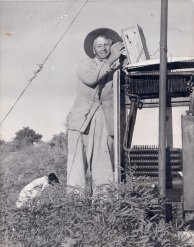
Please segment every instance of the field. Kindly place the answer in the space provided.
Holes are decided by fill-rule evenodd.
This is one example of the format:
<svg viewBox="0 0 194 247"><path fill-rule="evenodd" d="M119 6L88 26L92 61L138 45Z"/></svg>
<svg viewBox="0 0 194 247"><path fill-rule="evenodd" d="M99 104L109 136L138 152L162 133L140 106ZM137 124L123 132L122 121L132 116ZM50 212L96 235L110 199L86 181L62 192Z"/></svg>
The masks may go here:
<svg viewBox="0 0 194 247"><path fill-rule="evenodd" d="M117 186L110 184L106 191L102 188L97 188L98 192L93 196L83 191L79 188L73 193L66 194L66 168L67 150L66 146L54 145L51 143L41 143L37 145L29 145L18 148L11 143L6 143L2 142L0 147L1 163L1 193L0 242L2 247L40 247L44 246L49 247L91 246L100 247L117 246L140 247L189 247L188 238L184 237L180 232L181 226L175 222L171 223L165 223L162 216L160 207L151 189L145 188L133 181L129 178L127 183ZM36 199L27 207L23 209L16 209L15 204L16 200L20 191L26 184L39 177L49 174L51 172L55 172L59 178L60 184L54 187L50 187L46 189L41 197Z"/></svg>

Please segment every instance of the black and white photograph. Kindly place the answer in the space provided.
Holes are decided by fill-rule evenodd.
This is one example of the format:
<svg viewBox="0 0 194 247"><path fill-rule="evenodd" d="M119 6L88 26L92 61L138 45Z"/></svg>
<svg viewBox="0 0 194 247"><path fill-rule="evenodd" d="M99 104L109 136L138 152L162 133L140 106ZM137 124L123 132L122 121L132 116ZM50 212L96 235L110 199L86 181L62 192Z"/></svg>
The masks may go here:
<svg viewBox="0 0 194 247"><path fill-rule="evenodd" d="M0 247L176 247L194 247L194 13L194 0L40 0L8 0L4 1L0 0L0 195Z"/></svg>

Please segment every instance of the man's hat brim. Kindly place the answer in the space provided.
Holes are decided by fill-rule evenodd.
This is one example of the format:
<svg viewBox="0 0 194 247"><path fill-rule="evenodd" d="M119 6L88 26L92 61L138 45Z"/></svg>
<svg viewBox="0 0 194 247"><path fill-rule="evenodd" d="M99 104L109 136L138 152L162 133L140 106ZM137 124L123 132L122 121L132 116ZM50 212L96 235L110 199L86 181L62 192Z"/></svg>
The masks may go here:
<svg viewBox="0 0 194 247"><path fill-rule="evenodd" d="M111 29L105 28L99 28L90 32L86 37L84 43L84 49L86 53L90 58L94 58L95 56L95 54L93 52L93 43L96 38L101 35L110 38L113 42L114 43L118 42L122 42L122 40L118 33Z"/></svg>

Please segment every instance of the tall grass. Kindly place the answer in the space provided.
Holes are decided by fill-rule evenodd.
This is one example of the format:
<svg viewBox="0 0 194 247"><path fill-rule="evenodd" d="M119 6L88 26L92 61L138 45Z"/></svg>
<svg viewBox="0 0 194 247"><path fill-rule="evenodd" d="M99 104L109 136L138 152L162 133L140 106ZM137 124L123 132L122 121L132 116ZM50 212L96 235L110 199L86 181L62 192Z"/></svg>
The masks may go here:
<svg viewBox="0 0 194 247"><path fill-rule="evenodd" d="M95 194L92 196L79 188L67 194L66 191L65 179L66 175L66 155L65 150L45 144L39 147L32 146L15 152L10 151L2 152L2 159L3 167L1 174L3 179L1 182L1 196L0 241L2 247L40 247L44 246L49 247L55 247L59 246L63 247L78 246L112 247L117 246L140 247L189 247L188 240L178 233L179 229L171 224L166 224L161 216L161 210L158 204L152 189L145 188L138 183L133 182L129 178L127 183L118 185L110 184L105 188L95 188ZM59 177L61 183L55 187L48 187L42 196L33 200L28 207L21 209L15 208L15 202L21 188L36 178L44 175L54 171Z"/></svg>

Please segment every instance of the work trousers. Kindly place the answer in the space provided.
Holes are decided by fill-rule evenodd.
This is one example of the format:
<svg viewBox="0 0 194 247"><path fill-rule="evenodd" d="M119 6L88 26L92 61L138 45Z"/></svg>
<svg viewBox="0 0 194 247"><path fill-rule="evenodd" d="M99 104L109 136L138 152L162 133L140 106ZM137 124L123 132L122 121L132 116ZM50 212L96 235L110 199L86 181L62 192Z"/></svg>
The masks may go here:
<svg viewBox="0 0 194 247"><path fill-rule="evenodd" d="M109 182L113 182L114 178L113 165L113 137L108 134L106 123L103 111L100 105L95 113L88 127L84 133L81 133L77 131L68 130L68 150L67 173L67 186L80 186L85 188L86 184L86 179L88 174L90 175L95 185L99 185L108 184Z"/></svg>

